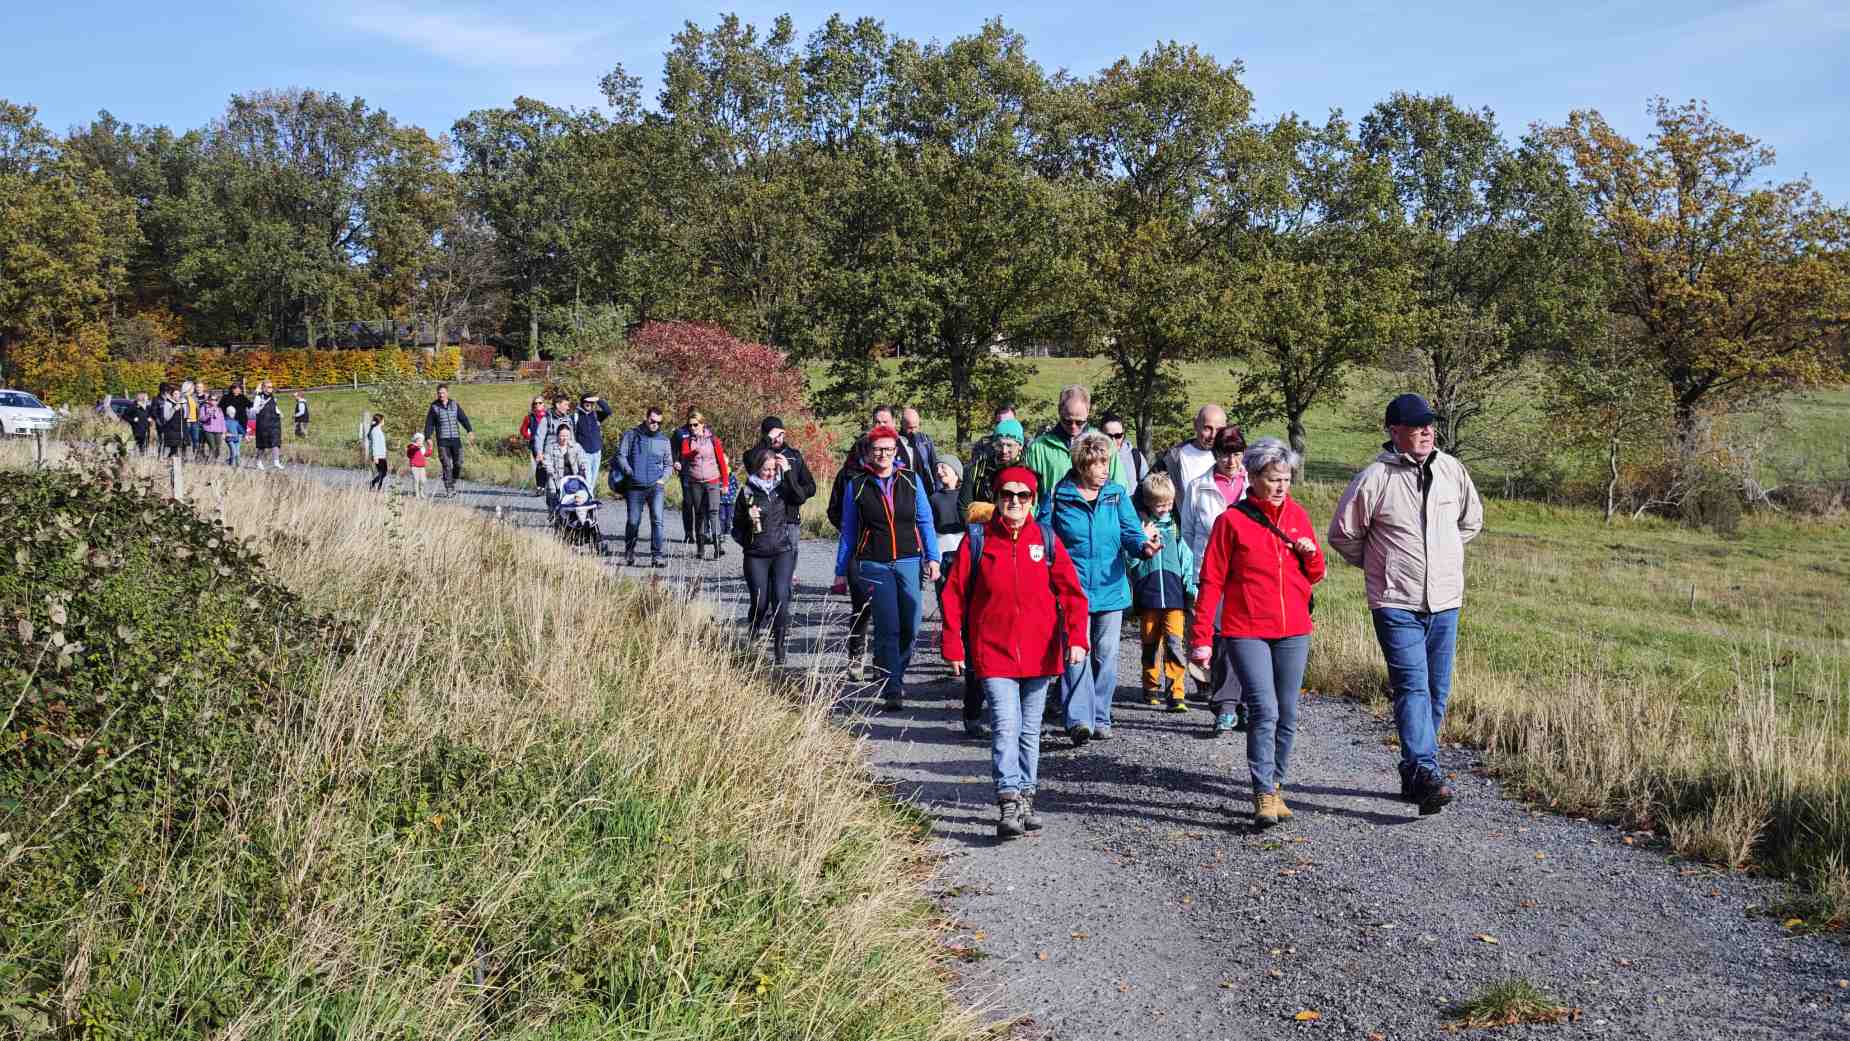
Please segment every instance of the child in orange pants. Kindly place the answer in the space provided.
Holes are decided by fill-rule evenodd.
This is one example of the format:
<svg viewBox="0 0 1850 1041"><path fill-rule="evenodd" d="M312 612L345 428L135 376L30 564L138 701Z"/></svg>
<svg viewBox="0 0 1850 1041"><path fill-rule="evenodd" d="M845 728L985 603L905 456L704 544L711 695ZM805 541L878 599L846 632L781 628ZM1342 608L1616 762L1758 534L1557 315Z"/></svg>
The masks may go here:
<svg viewBox="0 0 1850 1041"><path fill-rule="evenodd" d="M1186 711L1185 695L1186 657L1184 645L1185 608L1197 591L1193 555L1185 539L1181 538L1174 516L1175 488L1169 476L1156 472L1145 479L1137 490L1136 501L1146 534L1162 536L1162 549L1155 557L1131 560L1128 570L1138 604L1143 660L1143 691L1149 706L1167 706L1172 713Z"/></svg>

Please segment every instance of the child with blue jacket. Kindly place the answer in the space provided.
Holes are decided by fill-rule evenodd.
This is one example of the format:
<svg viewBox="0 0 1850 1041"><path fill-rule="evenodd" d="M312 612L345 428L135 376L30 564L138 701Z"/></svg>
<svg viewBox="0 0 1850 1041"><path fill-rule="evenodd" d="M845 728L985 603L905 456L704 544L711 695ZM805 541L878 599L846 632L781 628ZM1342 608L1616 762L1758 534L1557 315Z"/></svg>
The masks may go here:
<svg viewBox="0 0 1850 1041"><path fill-rule="evenodd" d="M1196 594L1197 584L1193 554L1184 538L1180 537L1174 513L1176 493L1172 480L1164 473L1151 473L1139 486L1135 501L1147 535L1162 534L1161 550L1152 558L1130 557L1126 565L1140 615L1144 696L1151 707L1167 705L1170 712L1185 712L1185 610Z"/></svg>

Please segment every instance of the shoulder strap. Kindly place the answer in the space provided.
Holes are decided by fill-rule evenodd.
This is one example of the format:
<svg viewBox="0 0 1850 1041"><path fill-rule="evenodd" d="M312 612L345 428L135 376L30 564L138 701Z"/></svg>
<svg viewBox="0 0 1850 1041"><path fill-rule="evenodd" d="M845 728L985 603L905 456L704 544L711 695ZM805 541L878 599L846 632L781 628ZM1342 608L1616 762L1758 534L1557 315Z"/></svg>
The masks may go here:
<svg viewBox="0 0 1850 1041"><path fill-rule="evenodd" d="M1234 508L1269 531L1288 547L1295 546L1290 537L1278 527L1260 510L1249 501L1243 500L1232 508ZM1308 578L1309 576L1308 567L1302 558L1294 553L1300 570Z"/></svg>

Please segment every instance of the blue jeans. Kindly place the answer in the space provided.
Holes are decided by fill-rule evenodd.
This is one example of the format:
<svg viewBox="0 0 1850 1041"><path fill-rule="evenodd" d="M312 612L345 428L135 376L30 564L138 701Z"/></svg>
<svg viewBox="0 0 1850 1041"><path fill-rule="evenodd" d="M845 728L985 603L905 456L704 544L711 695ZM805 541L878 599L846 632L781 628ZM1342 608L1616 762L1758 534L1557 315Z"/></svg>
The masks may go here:
<svg viewBox="0 0 1850 1041"><path fill-rule="evenodd" d="M633 554L639 533L643 510L646 502L650 521L651 550L654 557L659 558L663 551L662 515L664 498L664 489L659 483L643 489L630 489L625 492L626 516L625 545L626 554Z"/></svg>
<svg viewBox="0 0 1850 1041"><path fill-rule="evenodd" d="M1255 794L1274 793L1285 780L1296 733L1300 690L1311 640L1308 634L1277 639L1225 638L1232 668L1239 680L1248 714L1246 741L1251 783Z"/></svg>
<svg viewBox="0 0 1850 1041"><path fill-rule="evenodd" d="M922 616L923 603L920 584L921 558L909 557L891 563L859 560L856 572L867 590L874 632L874 654L876 665L885 672L883 693L888 699L902 696L904 675L909 666Z"/></svg>
<svg viewBox="0 0 1850 1041"><path fill-rule="evenodd" d="M225 440L227 451L226 465L234 468L240 466L242 436L233 436L228 433Z"/></svg>
<svg viewBox="0 0 1850 1041"><path fill-rule="evenodd" d="M596 453L586 453L587 463L587 469L586 476L588 484L594 497L597 493L598 482L602 453L597 451Z"/></svg>
<svg viewBox="0 0 1850 1041"><path fill-rule="evenodd" d="M1437 770L1437 744L1449 700L1457 630L1458 609L1427 613L1382 607L1372 611L1373 624L1387 664L1401 749L1400 771L1404 779L1420 768Z"/></svg>
<svg viewBox="0 0 1850 1041"><path fill-rule="evenodd" d="M988 703L989 722L992 728L992 773L998 795L1009 792L1032 795L1037 789L1040 724L1051 676L1021 679L986 678L981 681Z"/></svg>
<svg viewBox="0 0 1850 1041"><path fill-rule="evenodd" d="M1112 724L1112 704L1118 683L1117 666L1120 649L1122 610L1090 613L1089 620L1090 655L1079 664L1066 666L1063 681L1064 725L1069 729L1082 724L1094 732Z"/></svg>

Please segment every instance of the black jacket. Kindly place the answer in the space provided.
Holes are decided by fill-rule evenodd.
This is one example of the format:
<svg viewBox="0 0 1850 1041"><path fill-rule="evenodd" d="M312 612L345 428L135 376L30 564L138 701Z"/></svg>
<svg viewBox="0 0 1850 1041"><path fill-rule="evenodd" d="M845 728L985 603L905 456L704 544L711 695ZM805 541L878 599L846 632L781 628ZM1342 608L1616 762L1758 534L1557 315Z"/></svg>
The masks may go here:
<svg viewBox="0 0 1850 1041"><path fill-rule="evenodd" d="M732 536L747 556L776 556L796 549L799 541L800 508L805 498L794 483L795 469L785 474L774 487L774 494L768 495L748 481L740 487L733 514ZM760 532L755 537L752 533L750 507L755 504L759 507L761 514Z"/></svg>
<svg viewBox="0 0 1850 1041"><path fill-rule="evenodd" d="M121 414L121 418L130 425L135 438L142 439L146 437L153 419L151 412L151 406L143 406L138 403L131 403Z"/></svg>
<svg viewBox="0 0 1850 1041"><path fill-rule="evenodd" d="M959 491L940 487L928 495L932 511L935 529L940 533L958 533L964 531L966 526L962 519L964 512L960 505Z"/></svg>
<svg viewBox="0 0 1850 1041"><path fill-rule="evenodd" d="M833 480L830 498L827 509L827 516L833 526L839 531L842 525L844 492L849 478L864 472L862 464L866 439L860 438L852 445L842 465L838 470Z"/></svg>
<svg viewBox="0 0 1850 1041"><path fill-rule="evenodd" d="M242 433L245 429L245 425L250 418L251 400L248 396L240 393L228 393L220 397L220 406L225 415L227 427L235 423Z"/></svg>
<svg viewBox="0 0 1850 1041"><path fill-rule="evenodd" d="M185 408L184 403L159 398L154 405L154 415L162 440L171 444L184 441L186 434Z"/></svg>
<svg viewBox="0 0 1850 1041"><path fill-rule="evenodd" d="M937 462L935 444L929 435L921 431L913 435L902 435L900 440L903 448L906 465L920 477L928 493L936 492L939 487L936 472Z"/></svg>

